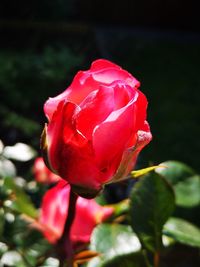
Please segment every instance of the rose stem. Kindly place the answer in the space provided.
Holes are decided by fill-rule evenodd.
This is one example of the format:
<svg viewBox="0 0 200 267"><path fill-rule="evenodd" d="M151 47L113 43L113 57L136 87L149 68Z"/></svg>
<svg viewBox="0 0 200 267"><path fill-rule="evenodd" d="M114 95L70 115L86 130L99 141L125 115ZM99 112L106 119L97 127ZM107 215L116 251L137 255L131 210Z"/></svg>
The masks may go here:
<svg viewBox="0 0 200 267"><path fill-rule="evenodd" d="M154 255L154 267L159 267L160 259L160 255L159 251L156 251Z"/></svg>
<svg viewBox="0 0 200 267"><path fill-rule="evenodd" d="M60 239L58 240L57 245L57 252L59 257L60 263L60 267L72 267L73 265L73 259L74 253L72 245L70 238L70 229L74 219L75 215L77 196L71 189L71 186L70 189L70 193L68 210L68 214L64 228L63 233Z"/></svg>

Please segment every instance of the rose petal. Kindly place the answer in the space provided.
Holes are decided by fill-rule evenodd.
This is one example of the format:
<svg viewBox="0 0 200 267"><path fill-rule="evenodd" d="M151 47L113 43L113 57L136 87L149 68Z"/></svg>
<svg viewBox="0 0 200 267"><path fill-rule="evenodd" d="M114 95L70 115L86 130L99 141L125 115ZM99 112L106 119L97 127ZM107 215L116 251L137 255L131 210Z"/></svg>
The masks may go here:
<svg viewBox="0 0 200 267"><path fill-rule="evenodd" d="M64 145L61 156L62 160L62 164L60 166L59 172L62 178L66 179L70 184L81 187L85 188L85 192L89 194L92 189L92 191L96 190L97 192L102 189L100 177L101 174L94 160L94 155L91 144L87 143L81 147L72 143Z"/></svg>
<svg viewBox="0 0 200 267"><path fill-rule="evenodd" d="M61 162L60 161L60 152L61 154L64 139L67 135L68 140L69 139L73 138L74 135L73 122L72 118L75 111L77 107L75 104L71 103L70 102L66 103L63 101L61 101L58 106L56 111L55 111L51 120L48 125L47 130L47 135L48 155L50 163L51 166L54 171L58 170ZM65 134L63 137L63 130L65 130L64 133Z"/></svg>
<svg viewBox="0 0 200 267"><path fill-rule="evenodd" d="M143 126L141 131L140 129L134 137L132 138L136 140L135 141L131 143L135 144L131 147L128 147L124 152L119 167L117 171L113 177L111 182L117 182L123 180L134 167L138 156L141 150L151 141L152 137L149 127L148 123L145 121Z"/></svg>
<svg viewBox="0 0 200 267"><path fill-rule="evenodd" d="M94 131L93 138L93 145L95 153L95 157L98 165L105 173L105 169L110 170L112 169L113 174L114 174L119 163L121 159L123 152L126 147L128 141L132 135L134 130L135 120L134 114L135 110L134 101L132 101L126 106L122 108L111 113L109 117L101 124L96 127ZM104 177L105 180L109 177Z"/></svg>
<svg viewBox="0 0 200 267"><path fill-rule="evenodd" d="M59 103L60 102L64 100L67 102L71 102L76 104L80 104L89 93L93 91L98 89L99 85L98 82L96 82L88 71L79 71L75 76L73 80L71 85L62 93L55 97L51 98L50 98L45 102L44 106L44 110L45 114L49 121L52 118L53 114L56 110Z"/></svg>
<svg viewBox="0 0 200 267"><path fill-rule="evenodd" d="M136 92L133 88L123 82L116 82L116 84L112 84L113 87L114 85L114 94L115 106L115 110L119 109L125 106L134 98L135 98Z"/></svg>
<svg viewBox="0 0 200 267"><path fill-rule="evenodd" d="M77 125L77 129L87 138L91 140L93 130L95 126L99 124L106 119L109 115L114 109L114 97L113 88L110 88L102 87L97 91L92 92L80 105L81 110L78 114L77 118L76 119Z"/></svg>
<svg viewBox="0 0 200 267"><path fill-rule="evenodd" d="M44 236L48 239L50 243L55 243L62 235L68 212L69 198L70 188L69 184L62 180L56 185L56 186L47 191L43 198L42 203L40 216L39 221L39 225L35 227L43 232ZM111 216L114 210L112 207L103 207L96 203L93 199L90 200L80 197L77 198L75 217L72 226L70 230L70 238L74 247L78 243L82 243L89 242L92 231L97 224L105 220Z"/></svg>
<svg viewBox="0 0 200 267"><path fill-rule="evenodd" d="M47 191L43 198L42 202L40 218L39 220L40 224L44 226L43 228L44 228L43 232L45 236L51 243L55 243L57 239L61 237L63 231L66 218L68 212L69 196L69 191L70 187L69 186L65 181L61 180L60 181L56 186L51 189Z"/></svg>
<svg viewBox="0 0 200 267"><path fill-rule="evenodd" d="M119 81L123 81L129 85L137 88L141 85L140 84L132 75L127 72L123 70L119 70L114 68L106 68L108 69L104 69L98 72L94 72L92 75L94 80L103 84L110 84L113 82Z"/></svg>
<svg viewBox="0 0 200 267"><path fill-rule="evenodd" d="M103 59L97 59L99 60L95 60L91 65L90 71L95 72L93 71L97 71L108 68L112 68L121 69L121 67L107 60Z"/></svg>
<svg viewBox="0 0 200 267"><path fill-rule="evenodd" d="M98 192L101 188L100 179L100 172L96 165L94 161L94 155L92 145L76 128L74 117L76 116L76 112L78 108L75 104L68 102L67 103L61 102L48 125L47 131L48 154L51 167L54 172L59 174L62 178L67 180L70 183L77 186L81 186L88 187L88 190L92 189L96 189Z"/></svg>
<svg viewBox="0 0 200 267"><path fill-rule="evenodd" d="M136 121L136 129L139 130L143 128L144 122L146 119L146 112L148 103L145 95L139 90L137 90L138 94L137 102L135 103L136 107L136 115L135 113Z"/></svg>
<svg viewBox="0 0 200 267"><path fill-rule="evenodd" d="M73 80L71 85L62 93L55 97L49 98L46 102L44 106L44 111L46 116L50 121L57 107L59 102L63 100L75 103L80 104L87 95L93 91L98 89L99 85L99 82L103 84L109 84L115 81L119 81L121 80L133 87L137 88L140 86L140 82L136 79L129 73L117 65L106 60L98 60L92 63L91 70L85 71L79 71L75 76Z"/></svg>
<svg viewBox="0 0 200 267"><path fill-rule="evenodd" d="M104 221L112 215L113 211L114 211L112 207L103 207L98 204L92 199L90 200L79 197L77 201L77 210L75 219L70 232L71 240L73 240L73 242L83 242L85 243L90 241L90 237L93 230L96 225Z"/></svg>

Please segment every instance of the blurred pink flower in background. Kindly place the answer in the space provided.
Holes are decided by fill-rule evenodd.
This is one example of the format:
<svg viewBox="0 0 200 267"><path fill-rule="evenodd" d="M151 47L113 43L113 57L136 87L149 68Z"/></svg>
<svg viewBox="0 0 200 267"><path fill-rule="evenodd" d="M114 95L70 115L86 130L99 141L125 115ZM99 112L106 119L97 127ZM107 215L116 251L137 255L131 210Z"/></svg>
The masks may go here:
<svg viewBox="0 0 200 267"><path fill-rule="evenodd" d="M39 157L35 159L33 167L33 173L36 181L40 183L52 183L57 182L60 178L60 177L49 170L46 166L42 157Z"/></svg>
<svg viewBox="0 0 200 267"><path fill-rule="evenodd" d="M46 192L43 198L42 202L40 215L38 223L36 227L41 231L50 243L55 243L61 238L64 228L68 213L69 199L70 189L70 185L63 180L61 180L58 184ZM74 247L76 247L80 244L84 244L89 242L91 234L95 226L109 218L113 214L114 210L112 207L103 207L98 204L92 199L89 200L81 197L78 197L76 204L76 208L75 217L72 225L70 231L70 239Z"/></svg>

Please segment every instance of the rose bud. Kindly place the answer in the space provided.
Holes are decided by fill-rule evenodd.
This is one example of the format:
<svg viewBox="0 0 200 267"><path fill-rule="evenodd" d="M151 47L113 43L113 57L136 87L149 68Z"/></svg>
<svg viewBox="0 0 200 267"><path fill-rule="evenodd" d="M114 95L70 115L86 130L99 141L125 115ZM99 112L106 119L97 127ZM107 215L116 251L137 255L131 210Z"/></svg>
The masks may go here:
<svg viewBox="0 0 200 267"><path fill-rule="evenodd" d="M39 157L35 159L33 167L33 173L36 181L40 183L48 183L46 184L57 182L60 178L59 176L51 172L46 166L42 157Z"/></svg>
<svg viewBox="0 0 200 267"><path fill-rule="evenodd" d="M39 223L36 226L44 235L50 243L55 243L62 235L67 217L68 213L69 202L70 192L70 185L63 180L61 180L58 184L46 192L43 198L41 207L41 211L39 219ZM76 208L75 217L70 230L70 239L75 249L78 245L82 245L89 242L91 234L95 226L109 218L113 214L114 210L112 207L103 207L96 203L94 199L86 199L79 196L76 203Z"/></svg>
<svg viewBox="0 0 200 267"><path fill-rule="evenodd" d="M89 71L79 71L74 78L72 83L63 93L53 98L49 98L44 106L44 111L48 120L42 135L41 145L45 156L45 161L51 170L70 183L74 191L80 195L89 198L95 197L101 190L104 184L123 180L134 166L138 155L142 148L148 144L152 137L146 118L147 100L145 96L138 88L140 84L132 75L117 65L106 60L101 59L93 62Z"/></svg>

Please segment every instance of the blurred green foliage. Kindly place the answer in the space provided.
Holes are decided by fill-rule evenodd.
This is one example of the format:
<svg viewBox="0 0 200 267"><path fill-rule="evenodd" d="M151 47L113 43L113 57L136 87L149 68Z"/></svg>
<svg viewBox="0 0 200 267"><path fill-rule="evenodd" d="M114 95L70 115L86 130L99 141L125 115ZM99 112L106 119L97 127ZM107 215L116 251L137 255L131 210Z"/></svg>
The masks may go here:
<svg viewBox="0 0 200 267"><path fill-rule="evenodd" d="M198 226L198 214L194 213L197 219L195 224L193 216L185 218L184 213L177 212L180 207L191 214L195 212L196 207L200 207L199 191L200 187L200 176L190 167L180 162L174 161L161 162L162 167L156 168L155 172L150 172L142 176L133 187L129 198L113 205L115 211L110 219L105 223L98 225L93 231L88 249L98 252L96 257L87 263L86 267L119 266L128 266L147 267L153 265L153 259L158 253L160 257L161 266L168 266L185 267L178 252L187 249L184 255L188 257L192 254L192 258L186 260L189 267L198 267L198 250L200 247L200 229ZM22 176L18 177L18 170L16 166L17 161L21 161L25 165L35 157L35 151L29 146L21 143L13 146L6 146L0 141L0 267L6 266L21 267L56 267L60 266L57 251L55 246L49 244L39 232L35 228L38 223L39 209L42 197L48 188L46 184L40 184L34 180L33 174L31 170L29 180ZM185 190L177 190L181 184L181 188L187 188L187 192L188 196L185 196ZM191 196L196 196L191 203ZM176 262L172 259L176 255ZM107 203L104 197L104 205Z"/></svg>
<svg viewBox="0 0 200 267"><path fill-rule="evenodd" d="M76 54L66 47L58 46L57 48L48 46L43 49L39 54L31 51L18 52L10 51L0 51L0 81L1 103L0 111L1 127L1 136L8 138L4 141L9 142L16 141L16 135L19 135L18 140L22 139L26 140L31 144L37 147L40 133L43 125L44 118L42 108L45 101L49 96L53 96L57 93L61 92L70 82L73 70L83 62L83 56Z"/></svg>

